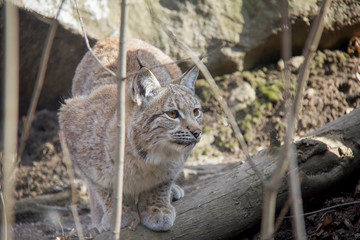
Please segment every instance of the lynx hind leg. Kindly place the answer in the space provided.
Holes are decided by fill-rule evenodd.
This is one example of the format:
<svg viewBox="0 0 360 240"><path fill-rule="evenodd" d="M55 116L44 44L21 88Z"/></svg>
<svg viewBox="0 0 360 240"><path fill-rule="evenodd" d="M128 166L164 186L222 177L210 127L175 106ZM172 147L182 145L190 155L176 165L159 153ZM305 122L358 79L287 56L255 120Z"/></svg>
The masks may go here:
<svg viewBox="0 0 360 240"><path fill-rule="evenodd" d="M130 201L132 202L123 202L122 211L122 215L121 228L129 227L134 230L139 223L140 221L140 217L134 200ZM101 225L99 229L98 227L99 232L110 231L112 220L114 207L112 205L111 208L108 208L104 210L104 214L101 221ZM111 200L112 202L112 199L108 199Z"/></svg>
<svg viewBox="0 0 360 240"><path fill-rule="evenodd" d="M140 218L139 213L137 208L136 203L134 198L130 196L124 196L123 198L122 217L121 228L129 227L131 230L135 230L136 226L140 223Z"/></svg>
<svg viewBox="0 0 360 240"><path fill-rule="evenodd" d="M111 190L106 189L102 189L101 187L93 185L94 184L88 184L89 192L89 198L91 214L92 222L93 227L98 229L99 232L109 231L111 227L112 211L112 197Z"/></svg>
<svg viewBox="0 0 360 240"><path fill-rule="evenodd" d="M93 227L97 228L99 232L109 231L111 227L113 211L113 201L112 197L111 190L106 190L96 187L92 189L94 191L89 191L89 198L90 202L91 212ZM121 228L129 227L129 226L133 229L139 224L140 218L134 198L129 196L130 197L124 196L123 200L122 213L122 217Z"/></svg>
<svg viewBox="0 0 360 240"><path fill-rule="evenodd" d="M178 185L174 183L171 186L171 199L172 201L176 201L184 197L185 193L184 195L184 190Z"/></svg>
<svg viewBox="0 0 360 240"><path fill-rule="evenodd" d="M98 231L101 225L102 216L104 215L103 208L101 203L99 197L95 191L91 191L89 187L88 191L88 195L91 212L92 227L98 229Z"/></svg>
<svg viewBox="0 0 360 240"><path fill-rule="evenodd" d="M171 190L171 182L166 184L162 184L148 191L141 193L139 198L138 207L142 224L152 230L157 231L166 231L170 229L173 225L175 220L176 215L175 208L170 204Z"/></svg>

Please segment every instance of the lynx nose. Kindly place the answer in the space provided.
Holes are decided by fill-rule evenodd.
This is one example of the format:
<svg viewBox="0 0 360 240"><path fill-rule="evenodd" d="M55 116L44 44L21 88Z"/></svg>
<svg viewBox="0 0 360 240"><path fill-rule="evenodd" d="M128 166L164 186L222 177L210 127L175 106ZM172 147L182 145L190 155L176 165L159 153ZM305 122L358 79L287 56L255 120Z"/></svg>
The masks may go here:
<svg viewBox="0 0 360 240"><path fill-rule="evenodd" d="M195 129L195 130L191 132L195 138L197 138L201 136L202 131L199 129Z"/></svg>

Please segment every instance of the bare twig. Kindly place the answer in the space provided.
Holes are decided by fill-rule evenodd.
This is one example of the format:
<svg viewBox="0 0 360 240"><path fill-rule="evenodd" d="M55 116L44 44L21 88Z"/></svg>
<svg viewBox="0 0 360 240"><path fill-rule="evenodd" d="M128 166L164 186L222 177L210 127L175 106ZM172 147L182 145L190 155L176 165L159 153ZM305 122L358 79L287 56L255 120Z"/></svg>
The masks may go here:
<svg viewBox="0 0 360 240"><path fill-rule="evenodd" d="M271 200L267 200L264 194L264 202L268 201L268 204L274 204L267 207L271 208L275 208L275 201L273 201L276 197L279 186L288 164L290 165L289 177L291 197L293 202L292 207L293 214L295 215L294 225L296 239L306 239L305 225L303 217L302 202L299 177L297 166L296 154L293 146L291 145L295 131L295 124L301 104L305 83L308 77L308 71L310 62L319 42L323 29L324 17L331 1L324 0L320 10L320 13L317 17L306 42L304 54L305 58L300 70L298 78L298 84L295 97L292 106L289 106L287 116L287 126L285 138L285 149L283 155L283 159L279 162L279 166L274 173L272 177L269 185L265 186L264 192ZM265 217L263 215L262 230L262 234L263 238L267 239L273 231L272 222L274 218L274 210L268 210L271 214Z"/></svg>
<svg viewBox="0 0 360 240"><path fill-rule="evenodd" d="M282 53L281 51L282 58L284 62L283 76L284 88L284 94L283 94L285 105L287 108L289 106L291 98L290 90L291 86L291 72L289 64L289 61L292 55L292 38L291 34L292 30L290 20L288 15L288 11L289 7L288 0L282 0Z"/></svg>
<svg viewBox="0 0 360 240"><path fill-rule="evenodd" d="M291 206L292 202L292 201L291 197L288 197L288 198L280 212L279 215L276 220L274 228L274 233L272 235L273 237L276 232L277 232L281 225L281 224L285 218L285 216L289 210Z"/></svg>
<svg viewBox="0 0 360 240"><path fill-rule="evenodd" d="M270 181L264 184L263 204L262 213L261 234L263 239L272 239L273 235L276 230L274 230L275 212L276 200L277 192L286 170L287 166L287 159L281 156L278 160L278 165L279 165L277 173L274 173ZM285 88L284 95L285 106L289 106L290 96L290 78L291 74L289 66L289 60L291 56L291 25L289 20L288 11L288 0L282 0L282 58L284 62L283 77L284 84Z"/></svg>
<svg viewBox="0 0 360 240"><path fill-rule="evenodd" d="M22 132L18 154L18 158L17 163L20 163L23 152L24 151L29 134L29 132L33 119L36 108L40 95L43 85L48 62L51 51L52 46L57 28L58 24L57 20L59 16L62 7L65 0L62 0L55 17L51 22L51 25L48 33L44 50L42 54L37 77L30 104L28 111L27 116Z"/></svg>
<svg viewBox="0 0 360 240"><path fill-rule="evenodd" d="M332 206L317 210L305 213L305 214L302 215L304 216L308 216L322 212L327 211L341 207L349 206L354 205L360 204L360 200L356 200L358 201L355 201L339 204ZM295 217L293 216L288 216L284 217L284 219L291 218Z"/></svg>
<svg viewBox="0 0 360 240"><path fill-rule="evenodd" d="M77 195L75 184L75 179L73 170L69 156L67 145L65 141L64 135L62 131L59 132L59 137L62 149L63 155L63 160L66 166L70 181L71 189L71 208L73 215L75 224L79 239L84 240L83 232L82 227L77 209L78 193Z"/></svg>
<svg viewBox="0 0 360 240"><path fill-rule="evenodd" d="M1 188L0 189L0 197L1 201L2 213L3 217L2 218L2 222L3 224L1 226L2 231L4 231L4 235L7 236L7 221L6 214L4 214L4 213L6 209L5 203L3 195Z"/></svg>
<svg viewBox="0 0 360 240"><path fill-rule="evenodd" d="M146 67L150 70L157 68L175 64L176 65L180 63L192 61L192 59L190 58L186 58L182 59L179 59L179 60L168 63L163 64L155 65L148 67ZM218 47L211 51L205 54L200 55L198 58L198 59L202 59L207 57L213 54L218 51L225 46L223 45L225 44L220 44ZM139 70L136 71L128 72L124 78L125 79L127 79L139 73L141 71Z"/></svg>
<svg viewBox="0 0 360 240"><path fill-rule="evenodd" d="M126 0L122 0L121 5L121 14L120 35L118 65L117 80L118 78L117 89L118 87L117 103L118 101L117 112L118 140L119 142L117 149L117 155L115 173L114 196L114 200L115 210L113 214L112 228L113 238L115 240L119 239L120 235L121 228L122 212L123 190L124 157L125 151L125 133L126 129L125 102L125 98L126 82L124 79L126 76L126 48L125 44L126 32L126 27L127 11Z"/></svg>
<svg viewBox="0 0 360 240"><path fill-rule="evenodd" d="M86 46L88 50L100 65L108 72L113 76L116 77L116 74L111 70L105 66L103 64L100 59L96 56L92 49L90 45L82 19L81 15L78 9L78 7L77 0L74 0L75 7L77 11L78 16L82 31L83 31L84 39ZM181 59L176 61L164 64L155 65L147 68L151 69L150 70L161 67L169 65L176 65L184 62L191 61L191 58L184 58L186 59ZM202 54L199 58L204 58L218 51L223 47L222 43L220 46L216 48L212 51L206 54ZM139 73L141 71L137 70L139 71L135 71L127 73L125 77L122 79L126 79L131 77Z"/></svg>
<svg viewBox="0 0 360 240"><path fill-rule="evenodd" d="M10 1L5 1L5 70L3 91L4 95L4 106L3 145L3 165L2 184L4 203L5 207L2 212L1 237L2 240L9 240L13 239L13 235L12 226L14 222L14 182L16 166L17 141L18 119L18 101L19 79L19 34L18 11L17 7L13 5Z"/></svg>
<svg viewBox="0 0 360 240"><path fill-rule="evenodd" d="M331 0L323 0L319 14L316 18L313 26L310 31L310 34L306 42L304 55L305 57L304 61L300 70L297 89L294 100L293 106L288 115L288 121L285 139L285 155L288 160L289 158L289 172L290 192L293 203L292 204L292 212L295 217L294 220L295 235L296 239L306 239L305 222L304 224L302 201L298 168L297 158L295 149L291 145L292 140L295 133L296 121L298 117L302 101L305 84L309 75L309 67L316 49L317 49L323 30L325 17L330 6Z"/></svg>
<svg viewBox="0 0 360 240"><path fill-rule="evenodd" d="M108 68L106 66L105 67L101 61L95 54L91 48L86 32L82 19L81 14L80 14L77 2L77 0L73 0L74 2L75 8L77 12L79 19L81 27L81 28L83 32L85 43L87 47L88 50L100 65L108 72L113 76L116 77L116 74Z"/></svg>
<svg viewBox="0 0 360 240"><path fill-rule="evenodd" d="M235 136L236 137L252 168L259 178L260 180L264 182L263 176L256 166L252 161L249 154L248 147L245 141L242 133L236 122L236 120L229 107L226 102L221 95L221 92L207 68L186 44L178 40L174 33L157 17L158 15L153 10L152 3L148 0L146 2L148 6L150 13L152 17L162 28L171 40L186 53L197 66L202 73L209 84L211 89L212 90L217 101L219 102L233 129Z"/></svg>

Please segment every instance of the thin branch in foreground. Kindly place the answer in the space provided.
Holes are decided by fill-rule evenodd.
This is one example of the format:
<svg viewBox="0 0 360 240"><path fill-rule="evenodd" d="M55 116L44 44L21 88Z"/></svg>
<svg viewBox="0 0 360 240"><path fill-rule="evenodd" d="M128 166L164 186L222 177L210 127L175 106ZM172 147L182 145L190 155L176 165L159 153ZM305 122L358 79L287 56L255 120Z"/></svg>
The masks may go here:
<svg viewBox="0 0 360 240"><path fill-rule="evenodd" d="M78 7L77 0L73 0L76 8L79 20L80 25L83 32L84 38L85 43L88 50L95 59L103 68L105 70L111 74L112 76L116 77L116 73L115 73L104 65L101 61L95 54L92 49L89 42L85 28L83 22L81 15L78 9ZM189 61L191 61L191 58L187 58L183 59L180 59L176 61L164 64L155 65L147 68L151 69L150 70L161 67L169 65L177 64ZM208 56L213 54L215 52L219 51L219 49L223 48L223 44L220 45L220 46L216 48L212 51L206 54L202 54L199 58L204 58ZM126 74L122 79L126 79L139 73L140 71L139 69L138 71L134 71Z"/></svg>
<svg viewBox="0 0 360 240"><path fill-rule="evenodd" d="M268 183L264 184L263 203L261 225L261 235L263 239L272 239L274 234L276 231L276 225L274 230L275 213L276 199L278 190L280 186L281 180L283 179L288 163L287 159L284 157L279 157L278 160L278 165L277 172L273 174L273 175ZM290 80L291 74L289 64L289 60L292 54L291 45L291 26L288 14L289 8L288 0L282 0L281 3L282 25L282 38L281 53L284 64L284 68L282 72L282 76L285 90L283 95L284 97L285 106L288 107L290 103Z"/></svg>
<svg viewBox="0 0 360 240"><path fill-rule="evenodd" d="M52 46L57 28L58 24L57 20L65 0L62 0L55 17L51 22L51 26L50 26L46 41L45 47L42 53L40 64L36 81L29 107L26 120L24 124L20 141L20 147L19 145L17 164L20 163L23 152L25 150L26 142L29 136L29 133L33 119L36 108L44 82L47 66Z"/></svg>
<svg viewBox="0 0 360 240"><path fill-rule="evenodd" d="M292 200L289 196L288 198L280 212L279 215L276 220L274 228L274 232L273 232L272 236L273 238L276 232L277 232L281 225L283 221L286 217L285 215L287 214L290 208L293 201Z"/></svg>
<svg viewBox="0 0 360 240"><path fill-rule="evenodd" d="M294 148L291 144L295 133L295 125L297 117L298 117L305 84L308 77L309 66L315 50L316 50L323 30L324 17L331 1L324 0L320 9L320 13L316 18L306 42L304 54L305 59L299 72L296 93L292 106L288 107L286 136L284 140L285 144L285 148L283 154L283 160L279 162L279 166L274 173L271 179L269 186L265 186L264 193L268 192L267 197L270 199L275 199L282 179L284 173L289 163L290 168L289 173L290 191L292 199L293 199L292 210L295 217L294 224L296 239L306 239L306 234L303 216L301 193L296 154ZM273 228L268 221L264 227L262 224L262 231L263 237L267 238L273 232ZM271 208L275 208L275 201L270 201L265 198L264 201L269 201L267 205L271 204ZM266 219L273 218L274 213L273 210L271 216L267 216L265 219L263 216L263 224Z"/></svg>
<svg viewBox="0 0 360 240"><path fill-rule="evenodd" d="M150 1L146 0L147 6L148 4L149 11L153 19L161 26L163 30L173 42L185 52L197 66L202 73L209 84L211 89L213 92L216 99L220 104L220 105L228 119L231 125L235 135L242 149L246 156L246 159L250 164L253 170L260 180L264 183L264 178L263 176L251 159L248 148L240 129L236 122L236 120L229 107L224 99L221 95L221 92L215 81L206 67L186 44L178 40L174 33L156 16L158 16L155 12Z"/></svg>
<svg viewBox="0 0 360 240"><path fill-rule="evenodd" d="M125 108L126 82L124 79L126 76L126 47L125 45L126 31L127 9L126 0L122 0L121 5L121 10L120 35L119 48L117 80L117 115L118 137L118 144L116 154L117 158L115 162L115 173L114 192L113 196L114 202L114 212L112 218L112 224L111 228L113 236L111 237L115 240L120 238L122 215L123 191L124 174L125 148L125 141L126 123Z"/></svg>
<svg viewBox="0 0 360 240"><path fill-rule="evenodd" d="M79 215L77 209L78 193L77 195L75 184L75 178L74 174L69 155L69 153L66 142L65 141L64 135L62 131L59 132L59 137L62 149L63 155L63 160L66 166L66 167L70 181L71 191L71 210L73 214L76 229L80 240L84 240L82 225L81 226Z"/></svg>
<svg viewBox="0 0 360 240"><path fill-rule="evenodd" d="M349 206L354 205L360 204L360 200L356 200L358 201L355 201L339 204L332 206L317 210L309 212L303 214L303 216L308 216L319 213L326 211L327 211L341 207ZM288 218L292 218L295 216L288 216L284 217L285 219Z"/></svg>
<svg viewBox="0 0 360 240"><path fill-rule="evenodd" d="M3 214L2 220L3 224L1 226L2 231L4 231L4 235L7 236L7 227L8 229L7 222L8 222L7 219L6 214ZM0 187L0 196L2 211L5 212L6 208L7 210L5 203L1 187L1 184Z"/></svg>
<svg viewBox="0 0 360 240"><path fill-rule="evenodd" d="M319 13L315 20L314 24L310 31L310 34L305 44L304 61L300 70L297 89L294 100L293 106L288 115L288 121L285 139L285 155L289 162L289 172L290 192L293 203L292 204L292 212L295 217L294 222L295 233L296 239L306 239L305 222L304 223L302 201L299 176L297 158L295 149L291 144L295 131L296 121L298 117L304 92L305 84L309 76L309 70L310 64L317 48L323 31L324 25L325 17L330 6L331 0L323 0Z"/></svg>
<svg viewBox="0 0 360 240"><path fill-rule="evenodd" d="M282 14L282 44L281 51L282 59L284 62L284 68L282 72L282 76L284 84L284 93L283 95L284 99L285 107L288 107L290 103L291 97L290 88L291 90L291 71L289 62L292 55L292 27L290 21L289 14L289 5L288 0L282 0L282 10L281 8Z"/></svg>
<svg viewBox="0 0 360 240"><path fill-rule="evenodd" d="M88 50L100 65L108 72L113 76L116 77L116 74L111 70L105 66L103 64L100 59L96 56L91 47L89 42L85 28L83 22L78 6L77 0L72 0L74 1L75 9L76 9L79 20L84 37L85 43Z"/></svg>
<svg viewBox="0 0 360 240"><path fill-rule="evenodd" d="M2 212L1 223L1 240L13 240L13 235L14 211L14 186L16 166L17 146L18 116L18 110L19 71L19 25L18 8L9 1L5 1L5 32L4 36L5 40L5 57L4 61L5 65L4 70L4 83L3 87L4 97L3 107L4 111L3 138L3 155L2 159L3 169L1 186L2 186L4 205L5 207Z"/></svg>
<svg viewBox="0 0 360 240"><path fill-rule="evenodd" d="M85 28L83 22L80 12L78 8L77 0L73 0L78 16L80 25L84 36L84 40L87 48L88 50L95 59L103 68L105 70L111 74L112 76L116 77L116 73L115 73L104 65L103 64L100 59L96 56L91 47L89 42ZM169 65L177 64L189 61L191 61L191 58L187 58L183 59L179 59L179 60L164 64L155 65L147 68L150 69L150 70L161 67ZM220 50L220 49L224 47L224 43L218 46L218 47L211 51L205 54L202 54L202 55L198 57L201 59L211 55ZM126 79L139 73L140 71L139 69L138 71L134 71L126 74L122 79Z"/></svg>

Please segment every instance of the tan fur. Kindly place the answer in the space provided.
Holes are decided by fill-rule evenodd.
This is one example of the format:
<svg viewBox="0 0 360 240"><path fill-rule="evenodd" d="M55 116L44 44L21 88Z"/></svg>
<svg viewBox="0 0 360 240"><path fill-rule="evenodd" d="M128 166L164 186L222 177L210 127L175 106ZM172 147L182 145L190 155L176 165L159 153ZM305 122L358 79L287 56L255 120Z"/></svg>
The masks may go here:
<svg viewBox="0 0 360 240"><path fill-rule="evenodd" d="M139 222L151 229L161 231L167 230L173 225L175 218L175 210L171 204L171 198L180 199L183 195L182 188L172 183L176 176L182 169L185 162L195 145L201 138L202 113L199 102L194 95L194 86L198 70L194 68L182 76L179 68L175 64L153 68L151 67L173 62L170 58L158 49L140 40L132 39L127 42L127 74L139 71L140 67L139 62L144 66L139 73L130 76L126 81L126 135L124 181L124 195L122 227ZM77 69L73 81L73 98L66 100L66 104L62 106L59 115L60 126L65 136L73 164L87 183L89 191L89 196L93 225L101 231L110 230L113 207L112 197L117 143L117 92L116 79L99 64L89 52L82 60ZM118 40L109 38L97 43L93 50L104 65L113 71L117 72ZM172 119L170 112L176 110L179 116ZM199 109L199 113L195 117L194 109Z"/></svg>

